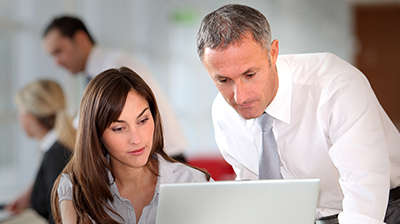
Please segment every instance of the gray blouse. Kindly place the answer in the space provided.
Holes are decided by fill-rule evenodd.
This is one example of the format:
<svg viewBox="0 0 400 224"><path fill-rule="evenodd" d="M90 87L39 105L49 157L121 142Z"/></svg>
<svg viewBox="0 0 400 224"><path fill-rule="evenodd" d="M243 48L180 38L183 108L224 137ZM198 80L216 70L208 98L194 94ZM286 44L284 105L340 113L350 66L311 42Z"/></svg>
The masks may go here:
<svg viewBox="0 0 400 224"><path fill-rule="evenodd" d="M138 224L154 224L156 220L156 216L157 210L160 184L169 183L199 182L207 182L206 177L204 173L180 163L171 163L164 160L163 156L158 156L159 166L159 174L155 190L155 193L151 201L143 210L140 218ZM122 223L131 223L136 224L136 216L132 205L129 200L120 196L117 186L114 181L110 187L110 190L115 201L110 206L123 218L123 220L113 213L109 211L106 212L115 220ZM62 174L58 188L59 202L66 200L72 200L72 184L69 178L68 174ZM111 172L109 172L110 181L112 179Z"/></svg>

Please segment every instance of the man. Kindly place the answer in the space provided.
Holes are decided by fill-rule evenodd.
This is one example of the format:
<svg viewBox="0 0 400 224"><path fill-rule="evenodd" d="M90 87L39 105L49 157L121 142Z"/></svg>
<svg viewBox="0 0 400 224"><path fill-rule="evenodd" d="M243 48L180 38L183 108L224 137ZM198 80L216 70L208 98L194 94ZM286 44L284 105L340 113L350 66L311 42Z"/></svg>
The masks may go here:
<svg viewBox="0 0 400 224"><path fill-rule="evenodd" d="M128 54L114 50L108 50L98 47L82 21L75 17L63 16L54 19L46 28L44 34L44 48L54 59L57 64L68 70L73 74L77 74L83 72L88 81L103 71L110 68L117 68L123 66L129 67L140 75L152 89L157 98L158 104L163 120L164 125L165 149L168 154L177 160L184 161L183 152L187 144L182 130L168 102L161 89L147 69Z"/></svg>
<svg viewBox="0 0 400 224"><path fill-rule="evenodd" d="M321 181L316 223L333 223L350 224L383 223L388 202L388 196L390 201L385 222L390 223L400 223L399 207L400 179L400 135L378 102L367 80L362 73L348 63L329 53L278 56L279 51L278 40L271 41L270 27L267 20L258 10L242 5L227 5L207 15L203 20L197 34L197 48L200 59L220 92L213 103L212 112L216 141L220 150L226 161L232 165L237 175L237 179L288 179L319 178ZM268 121L273 126L268 128L263 127Z"/></svg>

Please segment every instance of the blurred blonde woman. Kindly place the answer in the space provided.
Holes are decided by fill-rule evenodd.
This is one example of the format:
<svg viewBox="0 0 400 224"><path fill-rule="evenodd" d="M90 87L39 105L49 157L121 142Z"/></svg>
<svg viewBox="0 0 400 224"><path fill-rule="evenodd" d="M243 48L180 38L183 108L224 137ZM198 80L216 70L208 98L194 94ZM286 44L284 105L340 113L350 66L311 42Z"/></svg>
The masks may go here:
<svg viewBox="0 0 400 224"><path fill-rule="evenodd" d="M37 139L39 143L39 147L44 154L43 158L34 183L22 194L15 200L7 205L6 209L12 213L17 214L21 212L30 205L42 216L47 219L50 223L54 223L51 214L50 197L53 184L56 179L68 162L72 152L76 131L72 126L71 119L66 112L66 104L64 94L60 86L52 80L40 80L30 84L18 92L15 97L15 101L17 106L19 120L26 134L30 137Z"/></svg>

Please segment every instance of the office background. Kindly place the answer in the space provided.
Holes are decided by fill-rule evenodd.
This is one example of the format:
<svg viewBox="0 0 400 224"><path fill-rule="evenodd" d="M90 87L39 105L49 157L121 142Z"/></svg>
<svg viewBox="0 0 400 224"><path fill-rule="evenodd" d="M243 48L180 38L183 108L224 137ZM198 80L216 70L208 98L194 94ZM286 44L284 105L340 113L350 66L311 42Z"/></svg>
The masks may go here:
<svg viewBox="0 0 400 224"><path fill-rule="evenodd" d="M42 45L42 35L44 27L56 16L63 14L76 15L83 19L99 46L122 49L131 53L148 67L159 82L173 107L189 140L189 146L186 152L186 156L219 155L215 142L211 118L211 106L217 90L199 60L196 51L196 32L202 18L207 14L225 4L232 3L242 3L260 10L267 18L271 25L273 39L280 40L280 54L322 52L332 52L353 64L357 63L357 55L360 50L360 41L356 36L355 26L354 5L374 5L378 3L400 5L400 0L245 0L241 1L213 0L200 1L192 0L62 0L55 1L44 0L0 0L0 203L7 201L14 197L33 180L38 162L38 149L36 141L27 137L18 123L13 97L17 90L39 78L50 78L59 82L67 94L70 115L76 113L84 87L84 80L82 76L72 76L65 70L57 66L44 51Z"/></svg>

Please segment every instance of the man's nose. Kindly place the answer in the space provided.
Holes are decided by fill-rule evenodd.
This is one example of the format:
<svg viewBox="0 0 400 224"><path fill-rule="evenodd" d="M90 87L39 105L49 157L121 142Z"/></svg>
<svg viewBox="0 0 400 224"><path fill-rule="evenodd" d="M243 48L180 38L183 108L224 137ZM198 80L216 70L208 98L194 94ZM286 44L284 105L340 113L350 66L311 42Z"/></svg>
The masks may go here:
<svg viewBox="0 0 400 224"><path fill-rule="evenodd" d="M60 57L55 57L55 62L56 60L57 65L62 66L63 66L62 59L61 61Z"/></svg>
<svg viewBox="0 0 400 224"><path fill-rule="evenodd" d="M248 91L246 87L246 84L240 81L236 83L234 91L234 98L236 102L236 104L240 104L238 105L245 103L247 99Z"/></svg>

